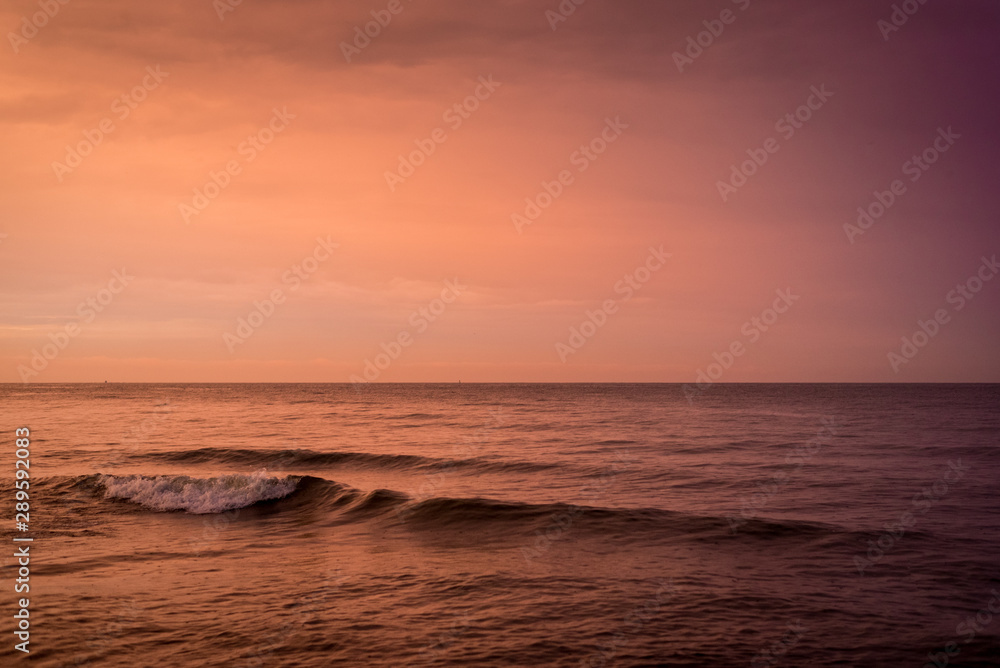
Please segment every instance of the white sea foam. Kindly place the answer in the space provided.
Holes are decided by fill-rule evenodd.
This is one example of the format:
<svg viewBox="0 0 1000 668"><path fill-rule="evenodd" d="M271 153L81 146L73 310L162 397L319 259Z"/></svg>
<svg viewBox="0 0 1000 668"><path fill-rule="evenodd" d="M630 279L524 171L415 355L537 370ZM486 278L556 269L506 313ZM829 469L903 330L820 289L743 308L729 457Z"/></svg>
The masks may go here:
<svg viewBox="0 0 1000 668"><path fill-rule="evenodd" d="M153 476L130 475L126 476L101 475L99 481L105 488L105 497L129 500L155 510L183 510L195 514L217 513L249 506L260 501L282 498L295 491L297 480L289 476L281 478L268 475L265 470L252 474L234 474L208 478L197 478L171 475Z"/></svg>

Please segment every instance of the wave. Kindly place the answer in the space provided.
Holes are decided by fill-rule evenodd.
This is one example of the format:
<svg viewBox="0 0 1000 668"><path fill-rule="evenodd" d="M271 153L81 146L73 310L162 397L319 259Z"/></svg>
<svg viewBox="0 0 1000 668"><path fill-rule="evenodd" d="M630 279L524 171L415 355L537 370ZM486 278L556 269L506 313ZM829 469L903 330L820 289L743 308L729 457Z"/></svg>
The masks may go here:
<svg viewBox="0 0 1000 668"><path fill-rule="evenodd" d="M123 476L99 475L95 482L102 488L106 499L124 499L151 509L163 511L182 510L195 514L217 513L253 505L260 502L286 497L297 489L299 480L290 476L280 478L269 476L264 471L253 474L236 474L207 478L196 478L188 476L163 475L157 476L129 475Z"/></svg>
<svg viewBox="0 0 1000 668"><path fill-rule="evenodd" d="M483 498L443 498L415 499L398 491L379 489L367 492L323 478L308 476L275 476L263 471L251 474L237 474L200 478L184 475L118 475L96 474L43 482L40 487L61 495L80 488L109 501L126 501L149 510L207 514L257 506L266 514L308 515L311 520L338 524L359 521L375 521L402 526L415 531L432 531L466 537L477 531L496 536L532 536L540 531L550 536L570 530L575 534L622 541L643 540L686 540L715 542L726 537L735 539L853 541L878 534L834 525L803 521L756 518L742 519L738 531L733 531L728 517L652 508L613 508L554 503L509 502ZM922 532L913 531L907 536L922 536Z"/></svg>
<svg viewBox="0 0 1000 668"><path fill-rule="evenodd" d="M424 470L470 469L481 472L523 472L544 471L563 467L557 464L539 463L517 461L495 461L482 458L464 459L447 459L401 454L381 454L357 452L320 452L304 449L239 449L206 447L197 449L177 451L159 451L130 454L130 459L180 463L203 464L209 463L278 470L296 467L311 467L356 466L366 468Z"/></svg>
<svg viewBox="0 0 1000 668"><path fill-rule="evenodd" d="M486 524L497 526L509 525L520 531L527 529L556 535L568 530L600 537L613 537L617 540L628 540L641 537L676 538L717 541L722 536L733 536L731 518L720 516L708 516L656 508L613 508L575 505L562 503L535 504L476 498L468 499L432 498L404 507L397 515L412 525L431 525L463 530ZM818 539L837 535L857 533L842 527L812 522L753 518L741 522L737 533L747 537Z"/></svg>

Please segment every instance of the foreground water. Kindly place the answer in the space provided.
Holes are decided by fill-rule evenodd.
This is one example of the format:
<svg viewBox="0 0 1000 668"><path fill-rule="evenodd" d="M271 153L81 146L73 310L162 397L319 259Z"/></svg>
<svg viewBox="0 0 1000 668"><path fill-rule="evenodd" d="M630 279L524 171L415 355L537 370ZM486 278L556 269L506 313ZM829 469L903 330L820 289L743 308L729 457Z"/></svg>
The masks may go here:
<svg viewBox="0 0 1000 668"><path fill-rule="evenodd" d="M997 665L1000 648L1000 385L718 385L689 402L675 385L337 385L101 385L0 385L8 453L14 453L14 428L31 429L31 663L40 666L381 666L852 666ZM13 454L1 473L3 504L14 506ZM17 657L9 614L3 664ZM17 577L15 558L2 558L6 583ZM10 518L3 540L19 536ZM8 610L19 597L7 586Z"/></svg>

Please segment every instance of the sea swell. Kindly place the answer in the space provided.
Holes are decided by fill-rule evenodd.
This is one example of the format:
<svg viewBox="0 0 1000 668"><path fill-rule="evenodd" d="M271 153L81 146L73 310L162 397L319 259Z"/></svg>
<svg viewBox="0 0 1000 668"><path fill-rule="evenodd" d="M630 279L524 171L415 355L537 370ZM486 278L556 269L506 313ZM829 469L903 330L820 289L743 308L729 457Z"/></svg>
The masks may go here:
<svg viewBox="0 0 1000 668"><path fill-rule="evenodd" d="M569 530L598 538L621 540L715 541L730 539L742 540L857 541L874 534L825 523L759 518L748 519L734 532L727 516L703 515L657 508L616 508L558 503L511 502L485 498L455 498L437 497L417 500L399 491L380 489L365 491L315 476L273 475L263 471L250 474L233 474L202 478L186 475L121 475L95 474L66 479L50 479L42 487L59 496L85 491L92 499L131 506L137 511L180 512L199 515L218 513L244 508L255 508L269 516L280 515L330 524L372 521L416 531L433 531L462 536L479 532L495 535L529 535L538 530Z"/></svg>
<svg viewBox="0 0 1000 668"><path fill-rule="evenodd" d="M347 466L372 469L429 471L459 469L466 469L477 472L538 472L562 468L557 464L516 461L496 461L483 458L461 459L450 459L401 454L381 454L361 452L318 452L306 449L239 449L207 447L180 451L159 451L134 453L129 456L130 460L196 464L219 464L276 470L295 468L317 468Z"/></svg>

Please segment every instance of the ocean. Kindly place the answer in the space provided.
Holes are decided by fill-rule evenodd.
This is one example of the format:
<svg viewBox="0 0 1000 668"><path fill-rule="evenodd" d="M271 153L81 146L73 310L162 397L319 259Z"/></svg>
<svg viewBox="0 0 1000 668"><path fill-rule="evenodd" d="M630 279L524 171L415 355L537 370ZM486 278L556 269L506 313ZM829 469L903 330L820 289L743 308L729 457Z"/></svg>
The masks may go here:
<svg viewBox="0 0 1000 668"><path fill-rule="evenodd" d="M0 385L6 442L2 483L6 640L0 664L41 666L753 666L998 666L1000 660L1000 385L720 384L689 398L681 385L633 384L136 384ZM29 523L19 531L14 522L16 460L30 453ZM11 617L20 598L29 599L30 658L15 648L19 619ZM30 546L28 591L15 594L20 549ZM17 428L28 428L30 445L15 457Z"/></svg>

